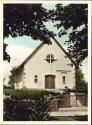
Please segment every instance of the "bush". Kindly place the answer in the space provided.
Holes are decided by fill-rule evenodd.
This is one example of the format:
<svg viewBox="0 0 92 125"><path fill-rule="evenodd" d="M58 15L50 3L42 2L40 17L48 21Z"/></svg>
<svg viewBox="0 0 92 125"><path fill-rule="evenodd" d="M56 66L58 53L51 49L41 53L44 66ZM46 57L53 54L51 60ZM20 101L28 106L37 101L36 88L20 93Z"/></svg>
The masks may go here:
<svg viewBox="0 0 92 125"><path fill-rule="evenodd" d="M84 88L86 89L80 89L76 88L78 89L70 89L66 92L75 92L88 94L88 89Z"/></svg>
<svg viewBox="0 0 92 125"><path fill-rule="evenodd" d="M29 112L28 111L29 103L26 102L22 100L22 101L11 98L6 98L8 99L4 99L4 120L7 121L25 121L29 120Z"/></svg>
<svg viewBox="0 0 92 125"><path fill-rule="evenodd" d="M20 90L8 89L4 89L4 94L7 96L11 96L13 98L21 100L26 99L33 99L33 100L38 98L38 100L41 96L42 95L44 94L47 98L51 100L51 99L59 97L60 94L55 92L40 90L32 90L34 89L30 90Z"/></svg>
<svg viewBox="0 0 92 125"><path fill-rule="evenodd" d="M3 85L3 89L14 89L14 87L12 86Z"/></svg>
<svg viewBox="0 0 92 125"><path fill-rule="evenodd" d="M17 99L13 97L8 98L4 99L4 120L7 121L31 121L29 120L34 121L42 121L51 120L50 114L50 110L48 104L49 103L45 97L46 96L42 95L38 98L40 99L36 98L35 100L29 99L22 100L21 98L19 101L19 98Z"/></svg>
<svg viewBox="0 0 92 125"><path fill-rule="evenodd" d="M51 92L52 91L36 90L20 90L8 89L4 89L4 93L6 97L5 99L4 100L4 120L7 121L31 121L29 120L34 121L40 121L51 120L53 119L50 115L49 102L51 101L48 101L54 98L58 98L56 97L59 96L59 93ZM7 96L8 96L10 97L7 98Z"/></svg>
<svg viewBox="0 0 92 125"><path fill-rule="evenodd" d="M29 120L34 121L40 121L51 120L53 119L50 115L49 103L53 98L57 98L57 95L59 98L59 93L51 92L52 91L36 90L20 90L8 89L4 89L4 93L6 97L4 100L4 120L7 121L31 121Z"/></svg>
<svg viewBox="0 0 92 125"><path fill-rule="evenodd" d="M38 100L35 100L35 101L31 103L30 108L30 120L35 121L44 121L51 120L50 113L49 104L48 106L49 102L50 101L46 101L48 100L43 96Z"/></svg>
<svg viewBox="0 0 92 125"><path fill-rule="evenodd" d="M12 90L6 89L5 91L4 89L4 94L7 96L11 96L13 98L18 100L29 99L35 99L33 100L38 99L39 99L43 93L43 91L35 90Z"/></svg>

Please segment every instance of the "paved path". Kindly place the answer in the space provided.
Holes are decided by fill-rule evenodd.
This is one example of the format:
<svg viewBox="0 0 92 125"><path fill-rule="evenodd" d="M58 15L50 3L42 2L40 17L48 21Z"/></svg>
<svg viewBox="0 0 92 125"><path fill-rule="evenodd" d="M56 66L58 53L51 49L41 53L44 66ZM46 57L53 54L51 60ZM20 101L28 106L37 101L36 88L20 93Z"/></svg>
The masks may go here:
<svg viewBox="0 0 92 125"><path fill-rule="evenodd" d="M53 112L51 112L51 115L54 116L75 116L84 115L88 115L88 108L86 107L72 107L68 108L60 108L59 111Z"/></svg>

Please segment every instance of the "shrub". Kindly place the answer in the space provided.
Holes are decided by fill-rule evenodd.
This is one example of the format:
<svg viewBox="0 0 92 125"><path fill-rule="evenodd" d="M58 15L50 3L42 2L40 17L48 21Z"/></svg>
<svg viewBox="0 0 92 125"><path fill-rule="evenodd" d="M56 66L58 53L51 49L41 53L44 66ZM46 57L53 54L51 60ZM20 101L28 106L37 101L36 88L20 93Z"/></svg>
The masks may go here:
<svg viewBox="0 0 92 125"><path fill-rule="evenodd" d="M3 85L3 89L14 89L14 87L12 86Z"/></svg>
<svg viewBox="0 0 92 125"><path fill-rule="evenodd" d="M31 103L30 108L30 120L37 121L46 121L51 119L50 114L50 109L49 108L47 99L43 96L38 100L35 100L35 101Z"/></svg>
<svg viewBox="0 0 92 125"><path fill-rule="evenodd" d="M30 90L20 90L8 89L4 89L4 94L7 96L11 96L13 98L20 99L18 100L29 99L37 99L38 97L38 100L41 96L42 95L44 94L47 98L51 100L51 99L59 97L60 94L55 92L42 90L32 90L34 89Z"/></svg>
<svg viewBox="0 0 92 125"><path fill-rule="evenodd" d="M44 95L49 99L47 100L51 100L54 99L59 98L60 94L61 93L49 91L44 91Z"/></svg>
<svg viewBox="0 0 92 125"><path fill-rule="evenodd" d="M52 91L36 90L18 90L8 89L4 89L4 92L5 96L9 96L9 98L5 98L4 101L4 120L7 121L30 121L28 120L35 121L40 121L51 120L53 119L50 115L49 103L53 98L57 98L57 95L59 98L59 93L51 92Z"/></svg>
<svg viewBox="0 0 92 125"><path fill-rule="evenodd" d="M9 90L4 90L4 93L7 97L7 95L12 97L13 98L18 100L29 99L39 99L43 93L43 91L35 90L11 90L7 89Z"/></svg>
<svg viewBox="0 0 92 125"><path fill-rule="evenodd" d="M14 96L9 98L4 99L4 120L7 121L30 121L28 120L35 121L42 121L51 120L50 114L50 110L48 104L47 98L45 98L44 94L41 94L39 98L35 98L34 100L30 99L26 98L28 99L23 99L15 98Z"/></svg>
<svg viewBox="0 0 92 125"><path fill-rule="evenodd" d="M11 98L6 98L8 99L4 99L4 120L7 121L24 121L29 120L28 104L28 103L22 100L22 101Z"/></svg>

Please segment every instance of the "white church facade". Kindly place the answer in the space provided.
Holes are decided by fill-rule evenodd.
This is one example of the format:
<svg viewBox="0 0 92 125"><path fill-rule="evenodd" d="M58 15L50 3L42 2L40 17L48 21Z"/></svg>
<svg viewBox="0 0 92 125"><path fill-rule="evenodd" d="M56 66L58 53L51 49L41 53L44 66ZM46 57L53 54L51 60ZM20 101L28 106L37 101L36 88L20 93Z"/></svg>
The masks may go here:
<svg viewBox="0 0 92 125"><path fill-rule="evenodd" d="M24 89L22 88L31 89L65 89L66 87L70 89L74 89L75 87L75 64L73 60L69 57L67 53L55 38L51 38L51 44L48 45L48 44L41 43L28 57L19 67L18 66L15 72L15 88L18 89Z"/></svg>

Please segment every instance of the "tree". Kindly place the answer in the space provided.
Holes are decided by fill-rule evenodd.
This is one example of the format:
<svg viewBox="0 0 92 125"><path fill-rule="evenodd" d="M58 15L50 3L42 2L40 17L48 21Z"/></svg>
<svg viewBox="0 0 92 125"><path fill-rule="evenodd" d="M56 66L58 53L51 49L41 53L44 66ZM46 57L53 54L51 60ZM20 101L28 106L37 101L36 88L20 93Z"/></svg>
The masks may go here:
<svg viewBox="0 0 92 125"><path fill-rule="evenodd" d="M50 20L56 23L54 26L61 31L58 34L60 38L63 35L67 34L68 30L71 29L73 30L71 31L73 32L69 33L69 40L64 42L70 46L68 48L70 56L74 59L77 65L81 64L81 63L88 55L88 45L87 47L88 41L88 8L87 4L71 4L64 6L62 4L58 4L56 5L56 9L48 11L48 10L43 8L41 4L5 4L4 7L4 38L9 36L10 35L13 37L21 36L25 35L27 36L31 36L33 39L38 40L38 39L44 42L44 43L48 43L50 42L49 37L55 35L55 34L47 29L44 23Z"/></svg>
<svg viewBox="0 0 92 125"><path fill-rule="evenodd" d="M76 89L85 89L87 92L87 83L84 79L84 75L80 69L76 69L75 75L76 81Z"/></svg>
<svg viewBox="0 0 92 125"><path fill-rule="evenodd" d="M8 46L5 42L3 45L3 60L8 60L6 61L10 62L10 57L8 53L6 51L6 47Z"/></svg>
<svg viewBox="0 0 92 125"><path fill-rule="evenodd" d="M9 80L8 84L12 87L14 88L14 85L15 81L14 76L15 74L14 73L16 69L17 68L13 68L11 71L11 75L9 76Z"/></svg>
<svg viewBox="0 0 92 125"><path fill-rule="evenodd" d="M48 14L47 9L44 9L41 4L11 4L13 5L9 4L5 4L7 5L4 5L4 38L7 37L9 37L10 34L12 37L23 36L23 35L30 36L34 39L36 40L40 39L40 40L45 42L47 41L48 43L49 39L49 36L53 33L49 31L43 23L48 21ZM11 20L10 18L11 16Z"/></svg>
<svg viewBox="0 0 92 125"><path fill-rule="evenodd" d="M88 5L86 4L71 4L64 6L61 4L57 4L56 6L56 10L50 10L49 13L49 17L52 21L56 23L54 26L61 31L57 34L60 35L58 36L62 38L62 34L63 35L67 34L68 30L71 29L72 29L72 32L69 33L69 40L64 42L70 46L68 48L70 56L74 59L77 65L79 65L88 55L88 44L87 46L88 42Z"/></svg>
<svg viewBox="0 0 92 125"><path fill-rule="evenodd" d="M48 21L48 14L47 9L44 9L41 4L29 4L31 5L27 4L5 4L4 7L4 38L7 37L9 37L10 34L12 37L23 36L23 35L30 36L34 39L37 40L39 39L45 43L49 43L50 42L49 37L49 36L53 34L53 32L50 32L46 27L44 24L44 22ZM7 60L7 58L5 50L6 48L4 50L4 60ZM3 45L6 46L6 44Z"/></svg>

